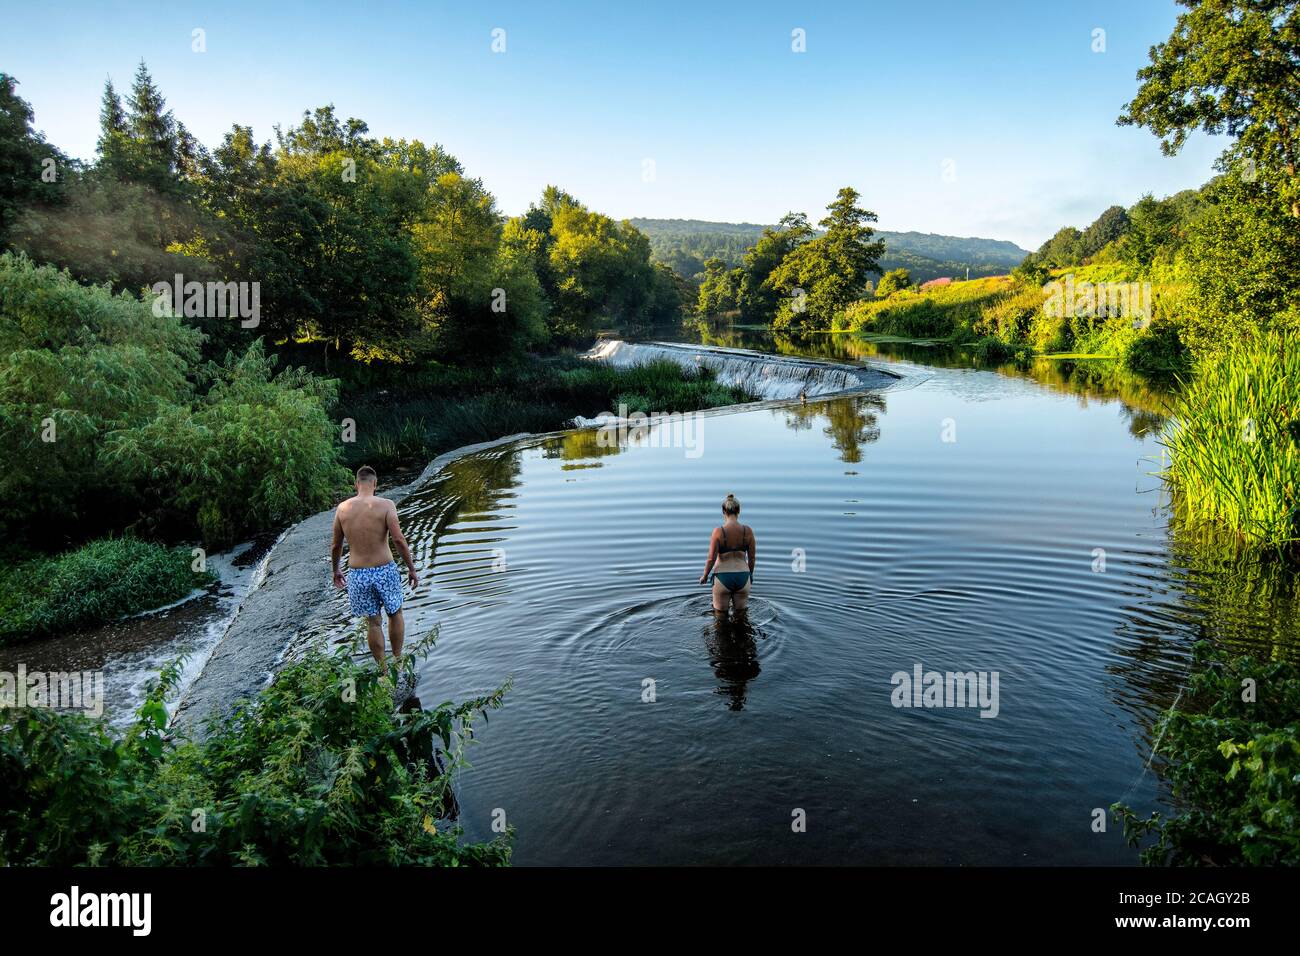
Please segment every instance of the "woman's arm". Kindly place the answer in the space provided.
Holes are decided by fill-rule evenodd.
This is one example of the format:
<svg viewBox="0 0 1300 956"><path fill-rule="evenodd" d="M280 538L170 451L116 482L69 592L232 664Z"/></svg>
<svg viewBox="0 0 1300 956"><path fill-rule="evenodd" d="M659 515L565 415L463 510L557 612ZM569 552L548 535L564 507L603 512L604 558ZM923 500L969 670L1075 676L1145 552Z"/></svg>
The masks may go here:
<svg viewBox="0 0 1300 956"><path fill-rule="evenodd" d="M704 571L699 580L701 584L705 583L716 560L718 544L717 545L719 530L715 528L711 533L709 550Z"/></svg>
<svg viewBox="0 0 1300 956"><path fill-rule="evenodd" d="M756 545L752 528L750 528L749 536L748 555L748 565L750 573L752 579L753 572L755 567L756 555Z"/></svg>

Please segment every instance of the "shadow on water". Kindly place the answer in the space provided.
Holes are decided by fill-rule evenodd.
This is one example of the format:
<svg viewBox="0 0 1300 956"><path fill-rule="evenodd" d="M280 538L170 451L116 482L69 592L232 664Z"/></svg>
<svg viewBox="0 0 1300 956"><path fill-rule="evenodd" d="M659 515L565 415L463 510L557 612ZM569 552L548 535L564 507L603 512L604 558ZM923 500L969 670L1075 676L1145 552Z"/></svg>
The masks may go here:
<svg viewBox="0 0 1300 956"><path fill-rule="evenodd" d="M749 683L757 678L761 671L756 630L746 610L730 614L714 611L712 623L705 627L704 634L710 662L718 681L717 694L726 701L729 710L739 711L744 709Z"/></svg>

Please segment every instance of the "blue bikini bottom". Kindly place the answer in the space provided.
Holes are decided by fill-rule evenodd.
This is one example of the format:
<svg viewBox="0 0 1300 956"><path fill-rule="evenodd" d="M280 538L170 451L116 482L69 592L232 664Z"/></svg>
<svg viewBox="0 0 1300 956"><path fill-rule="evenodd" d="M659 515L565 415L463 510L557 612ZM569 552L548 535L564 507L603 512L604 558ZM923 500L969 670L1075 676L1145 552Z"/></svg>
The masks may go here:
<svg viewBox="0 0 1300 956"><path fill-rule="evenodd" d="M745 588L749 582L750 578L750 572L746 571L744 572L715 572L713 576L715 580L719 582L730 592L737 592Z"/></svg>

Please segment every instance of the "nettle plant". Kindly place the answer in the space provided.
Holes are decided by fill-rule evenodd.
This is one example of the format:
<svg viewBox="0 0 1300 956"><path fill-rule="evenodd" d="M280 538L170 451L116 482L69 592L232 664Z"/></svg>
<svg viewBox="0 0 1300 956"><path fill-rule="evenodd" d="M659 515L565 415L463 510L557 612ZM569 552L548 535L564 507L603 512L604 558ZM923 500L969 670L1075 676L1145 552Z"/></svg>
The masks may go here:
<svg viewBox="0 0 1300 956"><path fill-rule="evenodd" d="M312 651L284 668L269 687L230 714L211 723L203 739L169 738L167 700L179 676L178 664L165 669L128 732L119 736L100 722L39 707L12 712L0 732L0 865L507 865L510 853L509 830L488 843L466 844L453 824L452 775L464 765L474 719L500 707L509 684L466 702L399 714L393 708L393 678L354 660L354 648L344 646L331 653ZM436 634L431 634L405 655L399 680L412 678L416 660L428 654Z"/></svg>
<svg viewBox="0 0 1300 956"><path fill-rule="evenodd" d="M1300 855L1300 667L1289 661L1262 661L1246 656L1232 657L1203 642L1194 648L1193 673L1184 696L1184 709L1167 712L1157 724L1158 756L1164 759L1177 815L1167 817L1157 812L1144 820L1123 803L1112 805L1112 811L1124 824L1125 836L1132 847L1147 843L1141 854L1146 865L1298 865Z"/></svg>

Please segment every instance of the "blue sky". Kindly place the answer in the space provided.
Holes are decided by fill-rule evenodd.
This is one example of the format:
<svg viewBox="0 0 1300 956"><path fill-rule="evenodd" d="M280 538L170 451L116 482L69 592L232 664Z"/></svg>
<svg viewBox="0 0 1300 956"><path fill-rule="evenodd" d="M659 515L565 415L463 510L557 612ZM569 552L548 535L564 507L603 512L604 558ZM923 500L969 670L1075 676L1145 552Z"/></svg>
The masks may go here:
<svg viewBox="0 0 1300 956"><path fill-rule="evenodd" d="M372 133L441 143L488 185L505 213L519 213L552 182L609 215L771 222L793 208L817 219L840 185L855 186L884 229L985 236L1035 247L1063 224L1085 225L1110 203L1131 204L1146 190L1162 195L1205 182L1223 143L1197 136L1176 159L1162 156L1151 132L1113 125L1151 45L1167 38L1179 10L1171 0L1040 0L1036 2L913 2L683 3L202 2L122 3L67 0L56 6L8 3L0 43L0 69L15 75L47 138L75 156L93 156L101 86L108 75L124 90L143 57L175 113L204 144L213 145L237 121L270 140L273 124L291 125L306 108L328 103L369 123ZM194 28L206 31L206 53L191 51ZM805 30L806 53L792 52L791 32ZM492 30L505 30L505 53L492 51ZM1105 52L1092 52L1094 29L1105 30Z"/></svg>

